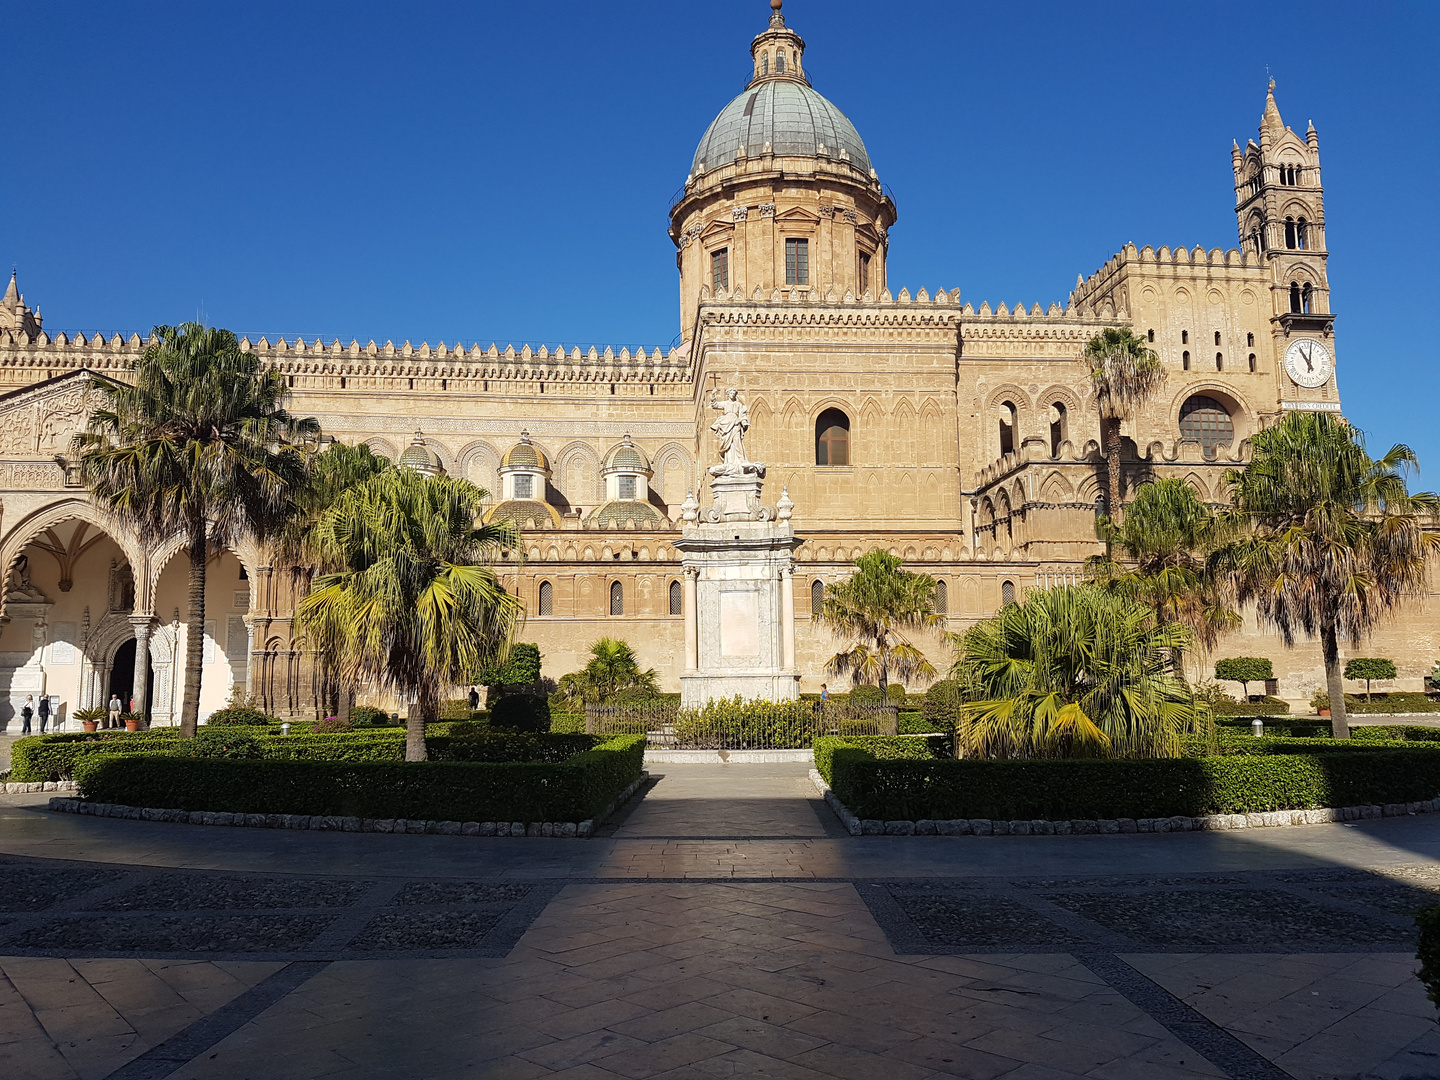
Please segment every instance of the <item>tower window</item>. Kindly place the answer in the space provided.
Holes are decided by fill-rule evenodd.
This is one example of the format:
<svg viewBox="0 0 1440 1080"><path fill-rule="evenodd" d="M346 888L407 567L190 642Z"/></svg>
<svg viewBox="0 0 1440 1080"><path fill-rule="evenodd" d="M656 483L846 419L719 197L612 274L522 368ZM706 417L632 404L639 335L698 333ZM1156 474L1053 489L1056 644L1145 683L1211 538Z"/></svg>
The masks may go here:
<svg viewBox="0 0 1440 1080"><path fill-rule="evenodd" d="M623 475L618 478L618 497L621 499L636 499L637 479L634 475Z"/></svg>
<svg viewBox="0 0 1440 1080"><path fill-rule="evenodd" d="M1217 352L1215 358L1216 368L1217 372L1223 370L1223 353Z"/></svg>
<svg viewBox="0 0 1440 1080"><path fill-rule="evenodd" d="M551 582L542 582L539 587L537 602L537 614L543 616L553 615L553 588Z"/></svg>
<svg viewBox="0 0 1440 1080"><path fill-rule="evenodd" d="M1313 287L1308 283L1306 283L1301 290L1301 312L1305 314L1312 314Z"/></svg>
<svg viewBox="0 0 1440 1080"><path fill-rule="evenodd" d="M1305 218L1301 216L1296 223L1297 247L1300 249L1307 249L1308 245L1308 224Z"/></svg>
<svg viewBox="0 0 1440 1080"><path fill-rule="evenodd" d="M824 592L824 583L817 579L812 584L810 592L812 613L819 612L823 606Z"/></svg>
<svg viewBox="0 0 1440 1080"><path fill-rule="evenodd" d="M514 476L514 498L519 499L529 499L533 497L533 475L528 473L519 473Z"/></svg>
<svg viewBox="0 0 1440 1080"><path fill-rule="evenodd" d="M947 583L943 580L937 580L934 598L935 612L943 614L948 613L948 590Z"/></svg>
<svg viewBox="0 0 1440 1080"><path fill-rule="evenodd" d="M1221 333L1217 330L1214 334L1214 344L1218 347L1221 343Z"/></svg>
<svg viewBox="0 0 1440 1080"><path fill-rule="evenodd" d="M618 580L610 585L609 600L609 615L614 616L620 616L624 614L623 586Z"/></svg>
<svg viewBox="0 0 1440 1080"><path fill-rule="evenodd" d="M1247 333L1247 347L1253 347L1255 342L1253 332L1251 333Z"/></svg>
<svg viewBox="0 0 1440 1080"><path fill-rule="evenodd" d="M815 458L817 466L846 466L850 464L849 446L850 438L850 423L846 414L837 409L831 408L822 412L816 422L816 445Z"/></svg>
<svg viewBox="0 0 1440 1080"><path fill-rule="evenodd" d="M1015 586L1013 582L1007 580L1002 582L1001 593L1002 605L1007 606L1014 603L1016 598Z"/></svg>
<svg viewBox="0 0 1440 1080"><path fill-rule="evenodd" d="M1249 370L1252 372L1256 372L1256 356L1254 353L1250 353L1248 359Z"/></svg>
<svg viewBox="0 0 1440 1080"><path fill-rule="evenodd" d="M862 253L859 258L858 290L861 296L868 292L870 287L870 269L871 255Z"/></svg>
<svg viewBox="0 0 1440 1080"><path fill-rule="evenodd" d="M1061 444L1068 439L1068 419L1065 405L1057 401L1051 406L1052 414L1050 429L1051 455L1053 459L1059 456Z"/></svg>
<svg viewBox="0 0 1440 1080"><path fill-rule="evenodd" d="M769 53L762 53L761 58L761 75L768 75L769 71Z"/></svg>
<svg viewBox="0 0 1440 1080"><path fill-rule="evenodd" d="M808 239L787 238L785 242L786 285L809 285L808 265Z"/></svg>
<svg viewBox="0 0 1440 1080"><path fill-rule="evenodd" d="M1188 344L1188 330L1182 330L1181 339L1181 344Z"/></svg>
<svg viewBox="0 0 1440 1080"><path fill-rule="evenodd" d="M1148 341L1153 343L1155 339L1154 334L1153 328L1147 331Z"/></svg>
<svg viewBox="0 0 1440 1080"><path fill-rule="evenodd" d="M674 616L683 615L683 589L680 581L675 580L670 583L669 590L669 614Z"/></svg>
<svg viewBox="0 0 1440 1080"><path fill-rule="evenodd" d="M1187 371L1190 370L1190 355L1189 351L1184 351L1182 354L1182 369Z"/></svg>
<svg viewBox="0 0 1440 1080"><path fill-rule="evenodd" d="M999 432L1000 454L1001 458L1014 452L1018 441L1018 412L1013 402L1005 401L1000 406Z"/></svg>
<svg viewBox="0 0 1440 1080"><path fill-rule="evenodd" d="M784 50L777 50L776 57L776 73L784 73L786 69L786 58Z"/></svg>
<svg viewBox="0 0 1440 1080"><path fill-rule="evenodd" d="M1220 446L1228 446L1234 442L1234 427L1231 415L1221 403L1207 396L1196 395L1187 399L1181 407L1179 428L1181 438L1198 440L1207 454Z"/></svg>
<svg viewBox="0 0 1440 1080"><path fill-rule="evenodd" d="M728 267L728 248L722 248L711 253L712 289L717 290L729 288Z"/></svg>
<svg viewBox="0 0 1440 1080"><path fill-rule="evenodd" d="M1288 217L1285 220L1285 245L1287 249L1293 249L1297 247L1296 227L1294 218Z"/></svg>
<svg viewBox="0 0 1440 1080"><path fill-rule="evenodd" d="M1291 282L1289 292L1289 304L1291 313L1301 313L1301 291L1298 282Z"/></svg>

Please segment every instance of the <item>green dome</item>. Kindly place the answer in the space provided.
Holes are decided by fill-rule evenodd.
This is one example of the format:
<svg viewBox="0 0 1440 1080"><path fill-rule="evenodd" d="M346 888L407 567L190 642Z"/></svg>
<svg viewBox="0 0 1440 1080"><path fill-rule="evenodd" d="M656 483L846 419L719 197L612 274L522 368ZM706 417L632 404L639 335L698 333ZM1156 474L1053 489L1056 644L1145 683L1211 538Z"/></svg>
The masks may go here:
<svg viewBox="0 0 1440 1080"><path fill-rule="evenodd" d="M635 446L628 435L623 441L611 449L606 455L602 465L602 471L606 474L618 472L651 474L651 468L647 457L642 450Z"/></svg>
<svg viewBox="0 0 1440 1080"><path fill-rule="evenodd" d="M561 521L558 511L548 504L537 500L509 500L498 504L486 513L484 520L488 522L499 520L508 521L520 528L534 528L543 529L560 528Z"/></svg>
<svg viewBox="0 0 1440 1080"><path fill-rule="evenodd" d="M513 468L549 470L549 464L544 454L529 441L528 437L522 435L522 441L514 445L503 457L500 464L501 469Z"/></svg>
<svg viewBox="0 0 1440 1080"><path fill-rule="evenodd" d="M613 500L602 504L590 513L585 520L585 528L608 528L613 525L620 528L651 529L668 527L668 519L649 503L638 500Z"/></svg>
<svg viewBox="0 0 1440 1080"><path fill-rule="evenodd" d="M398 460L399 465L420 471L429 472L435 472L444 471L439 457L426 446L422 434L417 431L412 443L403 451Z"/></svg>

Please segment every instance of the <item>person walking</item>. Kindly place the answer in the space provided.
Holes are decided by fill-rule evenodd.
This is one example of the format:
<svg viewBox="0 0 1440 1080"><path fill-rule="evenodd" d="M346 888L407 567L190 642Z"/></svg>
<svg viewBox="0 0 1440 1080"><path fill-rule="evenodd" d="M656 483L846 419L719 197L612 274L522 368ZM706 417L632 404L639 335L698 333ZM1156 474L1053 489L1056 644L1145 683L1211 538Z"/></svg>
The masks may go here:
<svg viewBox="0 0 1440 1080"><path fill-rule="evenodd" d="M123 706L121 700L116 693L112 693L111 699L108 704L108 714L106 726L110 728L116 728L120 726L120 718L123 710Z"/></svg>
<svg viewBox="0 0 1440 1080"><path fill-rule="evenodd" d="M822 683L820 695L820 699L822 703L828 703L829 699L828 684Z"/></svg>
<svg viewBox="0 0 1440 1080"><path fill-rule="evenodd" d="M51 712L50 699L49 695L42 695L39 700L37 711L39 723L39 730L42 735L46 733L47 725Z"/></svg>
<svg viewBox="0 0 1440 1080"><path fill-rule="evenodd" d="M23 723L22 730L22 735L27 735L31 733L31 723L34 710L34 704L33 695L28 695L21 709L21 715Z"/></svg>
<svg viewBox="0 0 1440 1080"><path fill-rule="evenodd" d="M477 687L472 685L469 690L468 699L470 711L478 710L480 697Z"/></svg>

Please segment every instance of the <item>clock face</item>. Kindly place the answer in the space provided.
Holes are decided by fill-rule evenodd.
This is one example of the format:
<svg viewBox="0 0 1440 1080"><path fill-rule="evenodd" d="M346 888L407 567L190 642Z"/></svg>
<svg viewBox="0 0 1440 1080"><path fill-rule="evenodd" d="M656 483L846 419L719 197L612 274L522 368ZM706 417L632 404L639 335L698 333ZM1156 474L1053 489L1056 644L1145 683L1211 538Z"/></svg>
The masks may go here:
<svg viewBox="0 0 1440 1080"><path fill-rule="evenodd" d="M1313 388L1321 386L1329 379L1333 369L1333 361L1325 346L1315 339L1303 338L1292 342L1285 351L1283 363L1286 371L1294 382L1302 387Z"/></svg>

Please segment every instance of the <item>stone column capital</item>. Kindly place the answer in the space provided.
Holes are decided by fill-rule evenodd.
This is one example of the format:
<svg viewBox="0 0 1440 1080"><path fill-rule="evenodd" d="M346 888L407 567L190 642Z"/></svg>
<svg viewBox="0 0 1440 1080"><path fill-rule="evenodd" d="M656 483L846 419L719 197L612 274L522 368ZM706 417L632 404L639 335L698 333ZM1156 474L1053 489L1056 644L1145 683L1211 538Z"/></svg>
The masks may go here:
<svg viewBox="0 0 1440 1080"><path fill-rule="evenodd" d="M156 620L152 612L148 614L131 614L128 619L138 638L143 634L148 637L155 627Z"/></svg>

